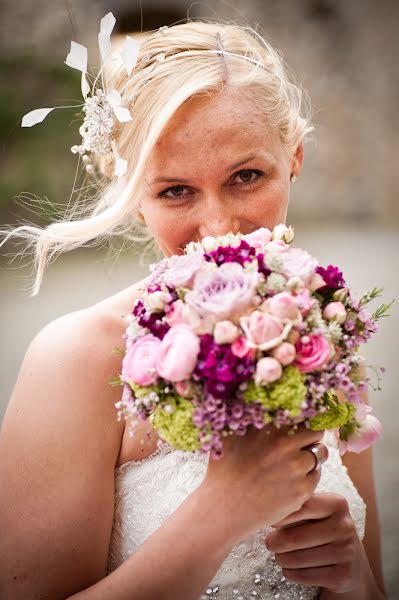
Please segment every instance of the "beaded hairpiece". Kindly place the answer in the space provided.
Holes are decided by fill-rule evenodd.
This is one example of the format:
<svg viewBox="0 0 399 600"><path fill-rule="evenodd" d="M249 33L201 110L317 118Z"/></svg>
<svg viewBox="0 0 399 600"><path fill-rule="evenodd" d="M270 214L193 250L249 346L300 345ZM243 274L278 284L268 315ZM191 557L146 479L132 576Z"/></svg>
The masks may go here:
<svg viewBox="0 0 399 600"><path fill-rule="evenodd" d="M137 61L140 45L139 41L127 35L118 56L112 56L111 35L116 22L114 15L110 12L101 19L98 41L101 58L101 66L95 78L88 71L88 63L87 48L81 44L71 41L71 47L65 61L68 66L81 71L81 91L85 103L73 106L62 106L47 108L41 108L33 110L23 116L21 126L30 127L43 121L49 113L58 108L80 108L85 117L79 129L82 140L80 144L71 146L71 152L80 156L88 173L94 173L94 167L91 161L91 156L95 155L100 156L112 154L114 161L114 176L120 177L125 174L127 167L127 161L119 155L114 139L115 130L118 123L124 123L132 120L132 116L128 108L123 106L124 99L119 91L112 89L107 91L103 76L103 71L109 61L122 60L125 70L130 78ZM224 69L227 77L227 65L225 59L225 55L237 56L265 69L264 65L248 56L224 50L220 33L216 33L216 38L218 50L187 50L176 53L168 57L163 52L151 57L146 55L142 57L142 61L153 61L151 73L157 64L166 60L174 59L178 56L189 56L200 53L220 55L223 59ZM154 34L166 34L168 26L162 26ZM92 79L92 86L88 84ZM101 86L98 82L101 77Z"/></svg>

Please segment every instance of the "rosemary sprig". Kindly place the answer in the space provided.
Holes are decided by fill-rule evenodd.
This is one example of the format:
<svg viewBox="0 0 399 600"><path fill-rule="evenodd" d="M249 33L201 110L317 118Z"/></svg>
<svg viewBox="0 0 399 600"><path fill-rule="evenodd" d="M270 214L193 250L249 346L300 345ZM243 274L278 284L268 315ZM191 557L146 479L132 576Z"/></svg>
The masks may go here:
<svg viewBox="0 0 399 600"><path fill-rule="evenodd" d="M374 299L380 296L381 296L382 292L383 292L383 288L374 287L371 291L365 293L361 298L359 302L360 305L363 306L367 304Z"/></svg>
<svg viewBox="0 0 399 600"><path fill-rule="evenodd" d="M387 312L393 304L394 300L393 300L388 304L384 304L377 309L372 315L371 320L375 321L383 317L390 316Z"/></svg>

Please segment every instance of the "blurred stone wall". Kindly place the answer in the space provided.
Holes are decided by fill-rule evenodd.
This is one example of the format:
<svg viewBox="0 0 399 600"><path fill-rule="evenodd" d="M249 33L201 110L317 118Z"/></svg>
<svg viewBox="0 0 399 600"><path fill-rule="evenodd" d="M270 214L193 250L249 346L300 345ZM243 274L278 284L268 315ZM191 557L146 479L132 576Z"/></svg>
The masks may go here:
<svg viewBox="0 0 399 600"><path fill-rule="evenodd" d="M293 189L288 221L293 223L352 222L360 227L365 224L399 225L398 192L399 170L396 166L398 129L396 113L399 104L398 43L399 2L391 0L264 0L210 0L196 4L185 0L142 0L142 17L139 8L139 0L87 0L83 3L71 0L69 4L75 23L78 40L89 47L89 59L97 56L97 34L99 19L111 9L119 21L127 15L139 30L141 18L145 30L185 18L188 11L191 17L221 18L256 24L269 40L275 43L309 93L313 105L316 130L312 141L305 147L305 165L301 177ZM2 52L10 54L31 47L44 55L51 49L51 56L62 64L74 36L66 3L37 0L33 3L3 0L0 34Z"/></svg>

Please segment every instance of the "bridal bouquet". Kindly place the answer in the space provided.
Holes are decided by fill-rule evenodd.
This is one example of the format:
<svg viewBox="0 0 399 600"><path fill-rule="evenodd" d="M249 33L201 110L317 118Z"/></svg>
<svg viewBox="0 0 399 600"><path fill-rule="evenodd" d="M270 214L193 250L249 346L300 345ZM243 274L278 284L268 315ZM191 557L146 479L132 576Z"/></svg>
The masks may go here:
<svg viewBox="0 0 399 600"><path fill-rule="evenodd" d="M361 392L366 388L368 379L362 376L361 364L364 360L358 353L359 347L378 331L378 319L385 316L390 305L382 305L372 316L364 306L382 293L377 287L357 300L352 295L339 269L331 264L324 268L306 250L289 246L293 239L293 228L278 224L272 232L264 227L252 233L203 238L201 242L187 244L183 255L169 257L151 265L142 298L135 302L124 338L126 344L120 375L111 383L123 385L122 399L116 403L119 418L131 419L129 435L135 435L132 416L150 420L162 439L179 450L210 452L215 459L222 456L223 439L228 435L244 435L250 425L260 429L267 424L290 426L293 431L301 422L313 429L334 429L341 453L347 450L361 452L379 437L381 424L362 401Z"/></svg>

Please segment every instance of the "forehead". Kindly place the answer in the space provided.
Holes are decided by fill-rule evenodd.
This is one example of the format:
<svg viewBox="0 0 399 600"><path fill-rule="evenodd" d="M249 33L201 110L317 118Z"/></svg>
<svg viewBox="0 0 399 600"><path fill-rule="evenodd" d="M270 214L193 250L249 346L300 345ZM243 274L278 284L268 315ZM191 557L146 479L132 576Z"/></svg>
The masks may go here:
<svg viewBox="0 0 399 600"><path fill-rule="evenodd" d="M244 90L234 90L212 95L191 98L177 110L158 140L149 159L148 168L152 171L176 169L177 166L190 164L199 166L205 161L212 164L216 167L222 163L230 164L244 155L260 150L277 158L282 151L282 146L277 132L269 125L265 116L249 94L245 94Z"/></svg>

